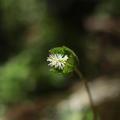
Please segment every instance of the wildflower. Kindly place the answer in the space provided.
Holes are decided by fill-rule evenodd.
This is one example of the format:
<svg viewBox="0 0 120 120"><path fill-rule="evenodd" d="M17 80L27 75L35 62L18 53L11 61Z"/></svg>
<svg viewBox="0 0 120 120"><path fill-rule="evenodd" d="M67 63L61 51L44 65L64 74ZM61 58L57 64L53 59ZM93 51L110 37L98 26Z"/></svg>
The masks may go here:
<svg viewBox="0 0 120 120"><path fill-rule="evenodd" d="M57 54L50 54L48 58L47 59L48 62L50 62L48 65L52 67L53 67L63 70L63 68L64 68L66 63L68 59L68 56L67 55Z"/></svg>
<svg viewBox="0 0 120 120"><path fill-rule="evenodd" d="M68 74L72 72L73 70L74 72L74 70L78 64L78 59L75 53L70 49L67 47L63 46L61 47L57 47L49 50L49 57L47 57L47 61L50 63L47 65L51 67L51 71L57 72L65 74Z"/></svg>

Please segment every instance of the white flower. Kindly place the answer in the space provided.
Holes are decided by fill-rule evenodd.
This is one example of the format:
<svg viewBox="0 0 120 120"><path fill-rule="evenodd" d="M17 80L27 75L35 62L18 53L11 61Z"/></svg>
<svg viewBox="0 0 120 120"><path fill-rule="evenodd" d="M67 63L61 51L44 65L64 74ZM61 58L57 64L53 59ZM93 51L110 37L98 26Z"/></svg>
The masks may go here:
<svg viewBox="0 0 120 120"><path fill-rule="evenodd" d="M50 67L54 67L57 68L61 70L63 70L63 68L64 68L66 63L68 59L68 56L67 55L57 54L50 54L48 58L47 57L47 61L50 63L48 64Z"/></svg>

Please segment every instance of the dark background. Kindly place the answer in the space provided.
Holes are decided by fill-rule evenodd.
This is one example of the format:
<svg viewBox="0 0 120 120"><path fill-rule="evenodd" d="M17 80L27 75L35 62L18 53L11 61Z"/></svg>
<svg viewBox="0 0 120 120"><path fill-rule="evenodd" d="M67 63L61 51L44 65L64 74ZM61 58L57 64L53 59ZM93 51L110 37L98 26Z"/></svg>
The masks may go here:
<svg viewBox="0 0 120 120"><path fill-rule="evenodd" d="M62 75L58 75L50 72L47 64L46 59L48 55L48 50L52 48L65 45L70 48L76 53L78 57L80 62L78 67L88 81L96 81L96 77L97 78L104 76L115 79L119 79L120 63L120 8L120 4L119 0L52 0L16 0L18 1L12 0L1 0L0 3L0 101L0 105L4 107L5 112L1 109L1 113L5 113L4 115L6 117L6 111L11 111L12 106L20 104L27 103L27 101L31 101L32 104L37 104L34 108L26 106L26 111L32 110L33 116L39 116L40 111L42 115L41 109L36 111L36 106L44 106L45 103L45 108L51 105L48 99L51 98L55 100L57 99L56 95L60 94L60 95L68 97L72 93L70 92L73 87L75 87L76 83L81 82L73 72L70 76L65 77ZM109 102L98 105L98 109L102 112L102 119L117 120L119 119L119 113L120 109L118 99L113 96L114 102L112 100L112 105L111 109L113 109L112 114L117 117L109 118L105 117L104 113L105 109L109 106ZM18 107L16 111L18 110L18 113L24 113L23 107L22 110ZM23 118L14 118L15 120L22 119L26 116L23 114ZM46 112L45 116L49 117L48 112ZM32 118L24 118L28 120L32 120ZM12 116L12 113L10 112L9 116ZM109 83L109 79L105 81ZM107 93L109 91L102 91ZM61 96L59 100L61 102ZM113 107L117 105L117 108ZM37 120L37 118L32 117ZM108 106L106 107L106 103ZM26 115L28 117L30 115Z"/></svg>

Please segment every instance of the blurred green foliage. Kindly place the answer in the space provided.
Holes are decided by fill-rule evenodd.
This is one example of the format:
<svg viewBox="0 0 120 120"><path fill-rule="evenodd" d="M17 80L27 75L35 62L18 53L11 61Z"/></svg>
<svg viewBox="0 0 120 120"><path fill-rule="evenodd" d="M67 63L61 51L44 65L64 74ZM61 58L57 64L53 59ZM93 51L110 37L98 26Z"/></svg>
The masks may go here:
<svg viewBox="0 0 120 120"><path fill-rule="evenodd" d="M60 120L93 120L93 114L91 109L89 108L85 108L81 110L75 110L73 111L68 109L61 111L60 118Z"/></svg>
<svg viewBox="0 0 120 120"><path fill-rule="evenodd" d="M1 63L0 72L0 102L5 103L14 103L22 101L28 97L27 94L29 92L34 91L38 82L36 81L43 81L39 83L44 84L47 83L46 87L47 86L52 82L54 85L54 81L49 82L50 76L52 80L53 79L59 78L59 77L54 75L50 75L49 69L45 66L47 66L46 61L46 55L47 57L49 47L53 45L50 44L53 43L55 37L57 33L57 26L56 26L54 21L46 11L45 3L44 1L28 0L24 1L24 0L15 1L15 0L6 1L8 0L2 0L1 3L0 8L3 14L1 16L1 22L2 26L1 28L2 32L4 29L3 36L0 38L4 40L4 36L5 36L5 42L9 44L8 49L4 50L3 48L3 57L5 56L4 51L8 51L6 55L9 56L8 59L3 65ZM13 49L9 54L9 50ZM16 54L16 52L18 48L18 52ZM61 80L62 78L60 77Z"/></svg>

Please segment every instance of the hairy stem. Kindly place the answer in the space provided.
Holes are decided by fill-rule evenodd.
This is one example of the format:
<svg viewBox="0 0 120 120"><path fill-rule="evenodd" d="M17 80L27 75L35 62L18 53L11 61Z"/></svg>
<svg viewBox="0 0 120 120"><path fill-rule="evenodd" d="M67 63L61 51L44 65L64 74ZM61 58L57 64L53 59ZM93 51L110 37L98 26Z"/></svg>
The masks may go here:
<svg viewBox="0 0 120 120"><path fill-rule="evenodd" d="M87 92L90 103L91 108L93 112L94 116L93 120L97 120L97 114L94 104L91 93L89 87L87 83L87 80L85 79L84 78L79 70L79 69L76 68L75 71L79 77L82 81Z"/></svg>

